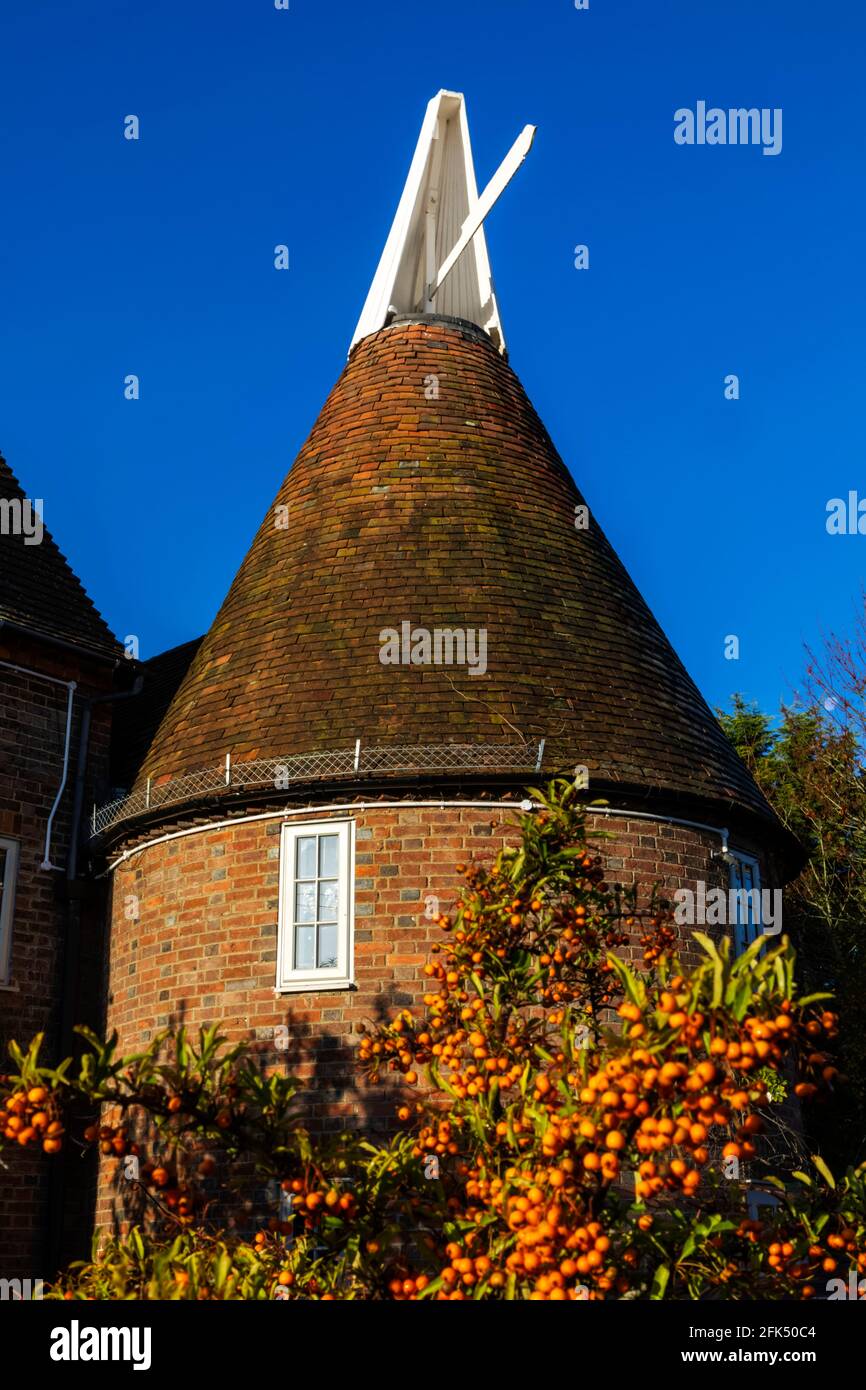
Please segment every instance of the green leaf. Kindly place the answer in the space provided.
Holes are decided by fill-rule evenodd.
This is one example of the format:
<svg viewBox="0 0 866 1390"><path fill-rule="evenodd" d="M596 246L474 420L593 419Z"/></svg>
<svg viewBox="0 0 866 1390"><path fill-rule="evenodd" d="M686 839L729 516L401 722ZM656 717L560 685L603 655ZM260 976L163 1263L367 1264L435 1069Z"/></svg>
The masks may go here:
<svg viewBox="0 0 866 1390"><path fill-rule="evenodd" d="M218 1293L222 1292L231 1269L231 1257L227 1250L223 1250L218 1259L215 1272L215 1289Z"/></svg>
<svg viewBox="0 0 866 1390"><path fill-rule="evenodd" d="M523 870L525 864L526 858L525 848L521 848L518 853L509 871L509 878L514 883L520 876Z"/></svg>
<svg viewBox="0 0 866 1390"><path fill-rule="evenodd" d="M715 943L706 933L696 931L692 933L694 940L698 942L703 948L707 955L715 962L720 962L721 958Z"/></svg>
<svg viewBox="0 0 866 1390"><path fill-rule="evenodd" d="M786 1183L775 1175L763 1174L761 1180L762 1181L775 1187L782 1191L783 1193L787 1191Z"/></svg>
<svg viewBox="0 0 866 1390"><path fill-rule="evenodd" d="M607 962L621 981L624 990L631 1002L642 1008L646 1002L646 987L626 965L614 955L610 954L606 957Z"/></svg>
<svg viewBox="0 0 866 1390"><path fill-rule="evenodd" d="M663 1299L670 1279L670 1267L667 1265L661 1265L656 1270L653 1279L650 1296L651 1300L655 1301L659 1301Z"/></svg>
<svg viewBox="0 0 866 1390"><path fill-rule="evenodd" d="M819 1155L813 1154L811 1158L814 1165L831 1188L835 1191L836 1185L835 1180L830 1170L825 1162Z"/></svg>
<svg viewBox="0 0 866 1390"><path fill-rule="evenodd" d="M762 936L758 936L738 958L734 967L739 973L744 974L751 970L752 964L757 956L759 956L766 943Z"/></svg>

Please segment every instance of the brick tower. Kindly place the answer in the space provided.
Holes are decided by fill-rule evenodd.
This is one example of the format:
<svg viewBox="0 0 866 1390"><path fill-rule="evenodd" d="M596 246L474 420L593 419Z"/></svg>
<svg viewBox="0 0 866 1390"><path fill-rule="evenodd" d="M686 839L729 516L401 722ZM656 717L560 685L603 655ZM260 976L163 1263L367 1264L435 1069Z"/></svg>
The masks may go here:
<svg viewBox="0 0 866 1390"><path fill-rule="evenodd" d="M530 147L530 128L479 199L475 183L462 96L441 92L429 107L404 194L346 365L265 518L206 637L150 664L141 701L124 707L125 739L145 754L129 763L129 795L96 811L93 834L106 853L112 884L108 1024L134 1049L162 1026L219 1021L229 1034L278 1042L288 1037L288 1065L311 1082L307 1111L320 1128L382 1123L381 1098L359 1088L349 1063L357 1025L419 999L436 900L444 907L455 897L455 861L491 855L514 835L512 810L537 778L585 768L586 798L610 803L592 819L612 832L611 873L626 883L778 885L791 874L798 853L738 758L597 524L508 363L481 220Z"/></svg>

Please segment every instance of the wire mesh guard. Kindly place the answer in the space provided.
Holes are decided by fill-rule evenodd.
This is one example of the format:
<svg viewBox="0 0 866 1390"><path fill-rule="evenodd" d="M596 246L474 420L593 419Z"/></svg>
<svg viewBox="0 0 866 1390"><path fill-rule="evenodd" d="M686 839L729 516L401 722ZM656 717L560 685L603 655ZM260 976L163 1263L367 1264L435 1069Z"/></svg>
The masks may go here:
<svg viewBox="0 0 866 1390"><path fill-rule="evenodd" d="M286 790L294 783L337 778L368 778L376 774L475 771L531 773L540 771L544 747L544 739L534 742L487 744L397 745L362 747L359 739L353 749L236 762L227 754L224 765L153 783L150 778L143 788L93 809L90 835L95 839L111 827L149 811L195 799L259 788Z"/></svg>

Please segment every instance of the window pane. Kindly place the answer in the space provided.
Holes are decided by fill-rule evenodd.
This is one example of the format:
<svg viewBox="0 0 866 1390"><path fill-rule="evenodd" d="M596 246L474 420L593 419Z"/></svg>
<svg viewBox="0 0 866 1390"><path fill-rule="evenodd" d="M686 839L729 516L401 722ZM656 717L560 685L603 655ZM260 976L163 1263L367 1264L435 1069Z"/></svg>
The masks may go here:
<svg viewBox="0 0 866 1390"><path fill-rule="evenodd" d="M319 837L319 876L325 878L336 877L338 872L338 837L334 835L324 835Z"/></svg>
<svg viewBox="0 0 866 1390"><path fill-rule="evenodd" d="M299 837L297 841L297 860L296 877L302 879L316 878L316 837L310 837Z"/></svg>
<svg viewBox="0 0 866 1390"><path fill-rule="evenodd" d="M315 940L316 930L314 926L296 926L294 969L299 970L315 968Z"/></svg>
<svg viewBox="0 0 866 1390"><path fill-rule="evenodd" d="M319 928L319 957L318 964L319 968L337 968L337 925L324 925Z"/></svg>
<svg viewBox="0 0 866 1390"><path fill-rule="evenodd" d="M338 913L338 885L336 881L323 881L319 883L318 918L319 922L336 922Z"/></svg>
<svg viewBox="0 0 866 1390"><path fill-rule="evenodd" d="M5 874L7 858L7 852L4 848L0 848L0 901L2 901L2 896L5 878Z"/></svg>
<svg viewBox="0 0 866 1390"><path fill-rule="evenodd" d="M286 936L282 937L286 948L281 956L288 976L298 976L297 987L309 981L309 987L315 990L317 973L334 979L347 965L348 947L347 901L344 897L343 877L347 870L347 850L351 841L344 830L311 824L284 831L283 844L291 857L284 866L282 915L290 921L281 921L281 932L291 932L290 950Z"/></svg>
<svg viewBox="0 0 866 1390"><path fill-rule="evenodd" d="M299 923L311 923L315 921L316 911L316 885L312 883L297 883L295 890L295 921Z"/></svg>

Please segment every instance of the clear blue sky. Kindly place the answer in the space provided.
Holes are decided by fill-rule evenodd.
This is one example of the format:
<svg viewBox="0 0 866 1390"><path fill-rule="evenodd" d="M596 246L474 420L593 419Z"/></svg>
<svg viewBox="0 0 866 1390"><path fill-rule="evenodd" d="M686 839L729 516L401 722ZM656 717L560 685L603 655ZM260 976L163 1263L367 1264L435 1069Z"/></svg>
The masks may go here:
<svg viewBox="0 0 866 1390"><path fill-rule="evenodd" d="M479 183L485 182L527 120L539 126L533 153L488 220L488 240L512 362L586 497L706 697L715 705L736 689L772 708L799 679L803 641L848 624L864 573L866 537L826 535L826 500L866 486L864 221L866 8L857 0L594 0L580 13L571 0L293 1L287 13L268 0L28 0L6 0L0 19L0 303L0 446L115 632L138 634L146 657L206 630L267 507L339 372L395 208L427 100L442 86L466 92ZM783 108L783 152L774 158L753 147L679 147L673 141L673 111L697 104ZM292 270L274 271L273 246L289 244ZM141 376L141 400L123 400L125 374ZM574 244L590 245L590 271L573 269ZM123 116L140 116L141 140L123 139ZM741 400L724 400L725 374L740 375ZM724 637L740 636L740 661L724 660Z"/></svg>

